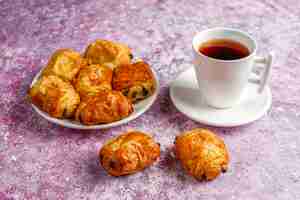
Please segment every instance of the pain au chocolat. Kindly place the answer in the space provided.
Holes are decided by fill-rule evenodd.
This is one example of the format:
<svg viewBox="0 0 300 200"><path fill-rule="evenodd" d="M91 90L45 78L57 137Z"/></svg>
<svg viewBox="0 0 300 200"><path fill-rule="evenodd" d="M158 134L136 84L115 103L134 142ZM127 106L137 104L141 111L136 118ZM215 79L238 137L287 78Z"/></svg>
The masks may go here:
<svg viewBox="0 0 300 200"><path fill-rule="evenodd" d="M176 137L175 144L175 148L176 156L179 160L182 166L187 173L199 180L211 180L216 178L221 172L225 172L227 170L229 161L229 154L225 145L222 139L212 132L208 130L204 129L193 129L193 130L185 132L180 135Z"/></svg>
<svg viewBox="0 0 300 200"><path fill-rule="evenodd" d="M99 153L100 164L110 175L115 176L119 176L131 174L135 173L142 170L151 165L157 160L160 155L160 145L154 141L152 137L145 133L138 131L129 131L131 132L124 133L119 136L108 141L101 149Z"/></svg>
<svg viewBox="0 0 300 200"><path fill-rule="evenodd" d="M115 68L114 72L112 85L114 90L120 91L134 103L144 99L148 97L154 93L156 86L155 78L153 73L150 67L146 62L142 61L137 62L132 64L122 65Z"/></svg>

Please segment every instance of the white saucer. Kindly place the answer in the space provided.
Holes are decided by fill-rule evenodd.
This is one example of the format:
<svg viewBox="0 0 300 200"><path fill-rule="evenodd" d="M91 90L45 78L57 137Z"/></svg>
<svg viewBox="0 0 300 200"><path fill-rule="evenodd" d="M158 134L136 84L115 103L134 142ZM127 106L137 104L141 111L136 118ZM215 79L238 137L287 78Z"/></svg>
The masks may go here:
<svg viewBox="0 0 300 200"><path fill-rule="evenodd" d="M170 93L171 99L178 110L184 114L188 117L198 122L209 125L220 127L229 127L238 126L250 123L260 118L267 112L271 105L272 99L270 88L267 86L264 91L260 94L257 93L257 84L250 83L247 85L241 98L241 102L237 105L231 108L227 109L218 109L208 106L203 100L199 91L193 66L186 71L179 75L179 77L171 83L170 89Z"/></svg>
<svg viewBox="0 0 300 200"><path fill-rule="evenodd" d="M39 108L32 104L32 106L37 113L47 120L53 123L66 127L76 129L105 129L114 127L122 125L127 123L135 119L141 115L148 110L155 101L158 95L159 91L159 83L158 76L152 68L152 71L154 75L156 83L156 89L154 93L149 97L133 105L134 109L134 112L132 113L127 117L121 120L114 122L106 124L92 125L87 125L81 124L81 123L71 119L60 119L52 117L45 112L39 109ZM37 73L33 80L31 84L31 86L37 81L40 76L43 69L41 69L39 73Z"/></svg>

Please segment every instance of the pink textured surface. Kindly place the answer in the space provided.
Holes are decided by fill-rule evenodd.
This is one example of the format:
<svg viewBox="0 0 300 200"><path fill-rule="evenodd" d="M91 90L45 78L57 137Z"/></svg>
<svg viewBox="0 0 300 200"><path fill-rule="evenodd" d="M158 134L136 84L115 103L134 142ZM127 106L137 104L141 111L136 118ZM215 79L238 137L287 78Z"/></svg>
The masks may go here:
<svg viewBox="0 0 300 200"><path fill-rule="evenodd" d="M36 0L18 0L10 1L0 0L0 148L0 200L15 199L129 199L173 199L177 200L190 199L250 199L270 200L275 199L300 199L300 62L299 58L300 46L300 0L226 0L222 1L189 0L185 1L159 0L124 1ZM205 127L181 115L171 103L168 94L168 84L181 72L185 70L184 63L191 62L191 38L196 31L215 26L225 26L241 28L257 38L262 55L272 49L277 55L272 75L271 86L273 93L273 105L269 113L257 122L243 127L227 129L213 128L225 141L229 148L231 159L229 171L214 181L201 183L184 174L177 162L169 155L174 138L179 132L196 127ZM103 131L79 131L63 128L49 123L38 116L24 98L28 87L33 77L46 62L51 53L57 48L68 47L82 51L87 44L97 38L103 38L121 41L130 45L136 55L147 60L159 74L161 82L160 95L154 106L141 117L124 126ZM161 143L162 153L160 161L144 171L127 177L115 178L109 176L98 166L97 151L106 140L129 128L133 128L152 133L156 140Z"/></svg>

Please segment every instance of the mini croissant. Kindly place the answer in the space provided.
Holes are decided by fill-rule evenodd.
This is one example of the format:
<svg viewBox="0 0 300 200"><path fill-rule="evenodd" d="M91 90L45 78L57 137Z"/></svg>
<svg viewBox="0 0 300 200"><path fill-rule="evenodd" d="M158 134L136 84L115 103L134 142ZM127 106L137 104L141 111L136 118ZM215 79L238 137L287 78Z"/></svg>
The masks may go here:
<svg viewBox="0 0 300 200"><path fill-rule="evenodd" d="M201 129L195 129L186 132L181 135L176 137L175 143L175 147L176 155L186 172L194 177L199 180L211 180L217 177L221 172L225 172L227 170L229 159L229 155L225 145L221 138L220 138L209 130Z"/></svg>
<svg viewBox="0 0 300 200"><path fill-rule="evenodd" d="M136 173L151 165L160 155L160 148L159 144L154 141L151 137L144 133L136 131L132 131L123 134L107 142L101 149L99 153L100 163L105 170L112 176L119 176Z"/></svg>

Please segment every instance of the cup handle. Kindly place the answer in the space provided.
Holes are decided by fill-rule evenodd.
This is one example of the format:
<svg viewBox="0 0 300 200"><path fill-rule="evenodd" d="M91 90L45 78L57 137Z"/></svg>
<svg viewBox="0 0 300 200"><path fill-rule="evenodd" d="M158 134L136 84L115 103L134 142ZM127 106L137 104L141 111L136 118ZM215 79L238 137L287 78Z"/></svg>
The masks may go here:
<svg viewBox="0 0 300 200"><path fill-rule="evenodd" d="M274 56L273 52L272 54L271 52L267 57L263 57L257 56L254 58L254 65L252 71L256 76L249 79L249 82L251 82L259 85L258 92L258 93L262 93L267 84L268 81L270 76L272 63Z"/></svg>

